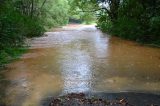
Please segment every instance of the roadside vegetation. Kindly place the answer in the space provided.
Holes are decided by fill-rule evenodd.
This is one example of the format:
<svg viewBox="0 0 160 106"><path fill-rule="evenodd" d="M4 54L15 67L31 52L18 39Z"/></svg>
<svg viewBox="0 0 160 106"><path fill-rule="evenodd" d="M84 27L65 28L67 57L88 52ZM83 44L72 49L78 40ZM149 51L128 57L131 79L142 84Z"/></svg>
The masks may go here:
<svg viewBox="0 0 160 106"><path fill-rule="evenodd" d="M160 32L159 34L160 26L160 0L123 0L123 2L121 2L117 0L117 3L111 2L110 7L116 12L114 13L110 10L112 9L108 10L111 12L107 12L107 15L103 16L105 15L100 16L98 21L98 25L102 30L106 31L111 32L111 34L118 36L122 38L133 40L143 43L148 43L153 44L160 45ZM115 4L115 8L111 6ZM104 20L105 18L107 19L105 20ZM107 20L108 17L109 20Z"/></svg>
<svg viewBox="0 0 160 106"><path fill-rule="evenodd" d="M58 26L66 24L68 20L67 11L68 11L67 2L64 2L64 0L55 0L51 1L43 0L2 0L0 4L0 68L4 64L8 63L8 61L12 60L18 56L26 51L26 47L24 47L24 42L26 38L35 37L43 35L44 31L53 26Z"/></svg>
<svg viewBox="0 0 160 106"><path fill-rule="evenodd" d="M103 31L111 34L112 35L117 36L122 38L136 41L141 43L154 45L159 47L160 45L160 32L159 34L160 26L160 0L86 0L88 1L80 0L75 0L77 6L83 10L83 11L92 13L94 12L97 17L97 27L98 27Z"/></svg>
<svg viewBox="0 0 160 106"><path fill-rule="evenodd" d="M4 92L0 92L0 105L3 105L4 101L5 90L8 82L3 74L2 68L4 68L7 63L12 61L16 59L25 52L27 51L27 46L25 42L27 38L36 37L43 35L44 31L48 30L49 28L64 25L68 23L68 19L69 19L68 15L68 11L69 7L68 2L65 0L0 0L0 91Z"/></svg>
<svg viewBox="0 0 160 106"><path fill-rule="evenodd" d="M74 0L2 0L0 3L0 67L19 56L27 50L27 46L25 46L25 42L26 38L28 38L42 36L45 31L51 28L60 26L68 24L69 20L74 20L79 22L80 23L84 23L88 24L93 23L96 18L95 17L93 13L85 12L80 12L80 8L76 6Z"/></svg>

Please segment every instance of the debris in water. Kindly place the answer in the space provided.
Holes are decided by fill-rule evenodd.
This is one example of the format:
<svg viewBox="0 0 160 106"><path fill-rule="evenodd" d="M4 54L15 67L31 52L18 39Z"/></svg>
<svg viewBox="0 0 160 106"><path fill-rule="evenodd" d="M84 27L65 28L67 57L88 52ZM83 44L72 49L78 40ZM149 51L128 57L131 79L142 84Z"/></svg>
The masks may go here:
<svg viewBox="0 0 160 106"><path fill-rule="evenodd" d="M128 100L123 99L111 101L112 100L107 100L99 98L94 97L90 98L87 98L85 94L83 93L75 94L77 93L70 93L72 94L68 94L64 96L61 96L57 98L53 98L53 99L49 106L135 106L130 104L126 101Z"/></svg>

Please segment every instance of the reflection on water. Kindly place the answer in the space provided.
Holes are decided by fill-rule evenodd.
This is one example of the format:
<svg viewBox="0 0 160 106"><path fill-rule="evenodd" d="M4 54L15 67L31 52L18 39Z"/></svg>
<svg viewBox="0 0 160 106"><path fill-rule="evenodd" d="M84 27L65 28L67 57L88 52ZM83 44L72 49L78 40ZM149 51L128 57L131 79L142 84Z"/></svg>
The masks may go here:
<svg viewBox="0 0 160 106"><path fill-rule="evenodd" d="M60 61L62 65L62 74L64 82L64 93L78 92L89 91L91 89L91 85L90 85L92 73L91 68L90 70L91 65L90 58L88 54L82 51L77 50L71 51L73 50L67 50L64 56L65 56L63 60L61 61Z"/></svg>
<svg viewBox="0 0 160 106"><path fill-rule="evenodd" d="M11 81L11 83L7 89L7 100L6 102L11 104L14 106L35 106L39 104L42 99L51 95L56 95L68 93L73 92L113 92L130 91L141 92L160 93L160 49L142 46L132 42L123 40L115 37L111 37L101 32L91 25L90 26L84 25L70 25L55 32L47 32L46 36L33 39L31 47L28 53L23 55L21 59L9 64L5 74L7 79Z"/></svg>

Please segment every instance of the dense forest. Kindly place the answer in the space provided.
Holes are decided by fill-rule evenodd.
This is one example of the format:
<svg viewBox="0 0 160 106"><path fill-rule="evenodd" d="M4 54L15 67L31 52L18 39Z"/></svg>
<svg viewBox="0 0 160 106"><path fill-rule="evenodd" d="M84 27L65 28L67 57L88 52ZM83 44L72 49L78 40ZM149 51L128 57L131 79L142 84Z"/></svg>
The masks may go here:
<svg viewBox="0 0 160 106"><path fill-rule="evenodd" d="M6 63L13 58L25 51L24 47L24 43L26 38L34 37L43 35L44 32L50 28L65 25L69 22L69 19L75 19L88 24L93 22L97 22L97 27L103 31L111 34L117 36L127 39L134 40L138 42L156 45L160 45L160 36L159 32L160 28L160 0L1 0L0 5L0 64Z"/></svg>

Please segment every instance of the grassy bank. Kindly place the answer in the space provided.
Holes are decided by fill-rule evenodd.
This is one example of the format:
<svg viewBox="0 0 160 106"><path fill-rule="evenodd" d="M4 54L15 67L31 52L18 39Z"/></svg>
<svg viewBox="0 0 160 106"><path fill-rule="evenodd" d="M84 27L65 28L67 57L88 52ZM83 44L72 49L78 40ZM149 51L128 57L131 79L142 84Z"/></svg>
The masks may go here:
<svg viewBox="0 0 160 106"><path fill-rule="evenodd" d="M0 68L2 68L6 65L4 64L7 64L12 61L19 58L19 56L20 56L27 51L27 47L16 47L14 48L5 48L5 49L0 51Z"/></svg>

